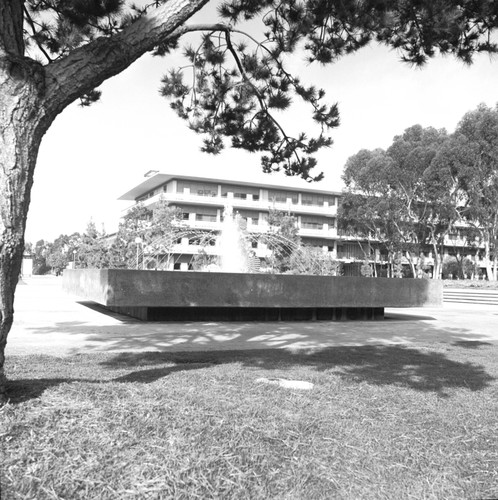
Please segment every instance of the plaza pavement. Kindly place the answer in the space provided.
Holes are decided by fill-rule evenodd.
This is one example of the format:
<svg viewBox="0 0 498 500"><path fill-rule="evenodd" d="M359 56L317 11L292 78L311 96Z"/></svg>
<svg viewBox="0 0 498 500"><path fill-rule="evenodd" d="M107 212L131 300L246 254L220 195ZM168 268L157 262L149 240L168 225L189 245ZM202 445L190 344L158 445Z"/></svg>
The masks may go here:
<svg viewBox="0 0 498 500"><path fill-rule="evenodd" d="M290 349L341 346L391 344L424 344L431 342L455 343L468 341L498 344L498 306L455 304L446 304L441 308L386 309L386 320L376 322L357 321L343 322L273 322L269 323L235 322L228 323L214 322L166 323L141 322L121 315L105 313L100 308L67 295L61 289L62 278L50 276L35 276L24 280L18 285L15 306L15 319L7 344L7 355L45 354L58 356L99 351L190 351L286 348Z"/></svg>

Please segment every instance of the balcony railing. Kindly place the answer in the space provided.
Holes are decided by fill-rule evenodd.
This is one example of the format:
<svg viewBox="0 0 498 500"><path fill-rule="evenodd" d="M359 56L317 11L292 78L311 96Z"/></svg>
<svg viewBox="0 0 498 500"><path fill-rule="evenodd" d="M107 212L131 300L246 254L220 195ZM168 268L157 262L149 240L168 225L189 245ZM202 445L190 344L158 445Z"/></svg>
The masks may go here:
<svg viewBox="0 0 498 500"><path fill-rule="evenodd" d="M322 206L281 203L261 199L257 200L232 197L208 196L179 193L161 193L141 201L146 206L158 202L161 198L170 203L185 203L208 206L222 207L229 205L236 209L252 209L267 212L270 208L286 212L290 211L291 213L308 214L335 216L337 212L337 206Z"/></svg>

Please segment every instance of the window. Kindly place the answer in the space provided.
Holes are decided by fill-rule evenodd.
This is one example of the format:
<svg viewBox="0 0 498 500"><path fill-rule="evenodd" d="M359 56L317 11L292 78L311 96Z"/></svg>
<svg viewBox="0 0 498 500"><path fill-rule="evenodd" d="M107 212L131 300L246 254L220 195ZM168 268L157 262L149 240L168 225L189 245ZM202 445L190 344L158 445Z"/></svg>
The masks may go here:
<svg viewBox="0 0 498 500"><path fill-rule="evenodd" d="M216 222L217 220L217 215L207 214L198 213L197 215L196 213L196 221L211 222Z"/></svg>
<svg viewBox="0 0 498 500"><path fill-rule="evenodd" d="M331 228L335 228L336 226L336 219L334 218L326 218L325 221L328 225L329 229Z"/></svg>
<svg viewBox="0 0 498 500"><path fill-rule="evenodd" d="M187 188L189 189L191 195L197 196L214 197L218 196L218 188L216 184L204 183L193 182L181 181L177 181L177 193L184 193Z"/></svg>
<svg viewBox="0 0 498 500"><path fill-rule="evenodd" d="M301 219L301 228L305 229L322 230L324 226L324 224L327 219L320 217L302 216Z"/></svg>
<svg viewBox="0 0 498 500"><path fill-rule="evenodd" d="M303 193L301 197L302 205L313 206L324 206L327 201L330 207L331 206L335 205L335 197L333 196L321 194Z"/></svg>
<svg viewBox="0 0 498 500"><path fill-rule="evenodd" d="M197 221L212 222L216 222L217 220L217 209L212 207L192 207L192 210L196 210L195 220Z"/></svg>
<svg viewBox="0 0 498 500"><path fill-rule="evenodd" d="M233 193L233 197L237 199L247 199L250 193L255 201L259 199L259 188L248 186L223 185L222 184L221 188L221 196L227 198L229 192Z"/></svg>
<svg viewBox="0 0 498 500"><path fill-rule="evenodd" d="M274 190L269 190L268 192L269 200L276 203L287 203L287 199L291 199L292 204L297 204L299 197L297 192L286 191Z"/></svg>
<svg viewBox="0 0 498 500"><path fill-rule="evenodd" d="M258 225L259 221L259 213L254 211L245 210L241 210L236 213L243 219L243 220L248 221L250 220L253 225Z"/></svg>
<svg viewBox="0 0 498 500"><path fill-rule="evenodd" d="M323 196L312 194L304 194L303 192L301 199L302 205L315 206L323 206Z"/></svg>
<svg viewBox="0 0 498 500"><path fill-rule="evenodd" d="M345 243L343 244L338 244L337 250L337 254L338 258L355 259L364 259L364 254L360 246L356 244L350 243Z"/></svg>
<svg viewBox="0 0 498 500"><path fill-rule="evenodd" d="M154 191L151 191L136 199L136 202L138 202L146 200L154 196Z"/></svg>
<svg viewBox="0 0 498 500"><path fill-rule="evenodd" d="M323 229L323 224L317 222L303 221L301 225L302 228L305 229L310 229L319 230Z"/></svg>

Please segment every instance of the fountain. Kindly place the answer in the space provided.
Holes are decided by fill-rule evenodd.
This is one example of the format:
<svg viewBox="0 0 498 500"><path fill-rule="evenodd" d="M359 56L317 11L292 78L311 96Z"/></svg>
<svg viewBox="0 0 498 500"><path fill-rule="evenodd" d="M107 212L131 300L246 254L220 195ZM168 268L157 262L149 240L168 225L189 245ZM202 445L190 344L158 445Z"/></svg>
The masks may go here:
<svg viewBox="0 0 498 500"><path fill-rule="evenodd" d="M230 207L225 207L223 229L218 242L219 265L210 264L206 270L194 272L176 271L105 269L66 269L63 278L63 288L68 292L100 304L116 312L123 313L143 320L178 321L213 320L220 321L252 320L263 321L292 320L305 320L384 319L384 307L408 307L439 306L442 302L442 283L435 280L374 278L258 273L249 272L249 244L241 233L237 218ZM172 240L156 242L150 246L163 254L172 248ZM191 229L184 234L193 234ZM167 254L166 263L171 258ZM207 234L206 239L214 236Z"/></svg>
<svg viewBox="0 0 498 500"><path fill-rule="evenodd" d="M222 227L219 240L220 262L220 271L225 272L229 272L240 273L249 271L249 256L247 246L245 240L241 237L240 222L240 216L233 216L233 209L230 205L226 205L224 210Z"/></svg>

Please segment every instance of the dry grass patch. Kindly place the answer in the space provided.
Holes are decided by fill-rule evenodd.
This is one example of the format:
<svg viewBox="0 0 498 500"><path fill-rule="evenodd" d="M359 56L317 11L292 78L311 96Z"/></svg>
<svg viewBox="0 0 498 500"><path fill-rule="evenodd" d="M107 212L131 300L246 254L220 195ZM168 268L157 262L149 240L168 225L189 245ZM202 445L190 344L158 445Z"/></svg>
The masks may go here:
<svg viewBox="0 0 498 500"><path fill-rule="evenodd" d="M61 358L42 356L11 357L8 362L11 402L1 410L2 498L25 499L259 498L294 499L492 498L498 496L498 444L496 422L498 394L498 347L486 344L461 342L457 345L340 347L314 352L275 350L191 353L92 354ZM261 377L303 380L315 383L312 391L298 391L254 382Z"/></svg>

